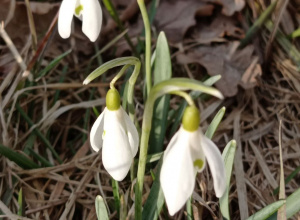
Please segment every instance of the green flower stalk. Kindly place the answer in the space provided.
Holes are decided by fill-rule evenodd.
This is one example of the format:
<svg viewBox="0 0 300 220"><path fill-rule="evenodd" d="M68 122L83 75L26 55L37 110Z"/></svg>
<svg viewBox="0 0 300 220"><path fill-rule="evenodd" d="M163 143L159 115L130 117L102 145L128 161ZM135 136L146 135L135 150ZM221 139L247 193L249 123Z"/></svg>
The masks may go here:
<svg viewBox="0 0 300 220"><path fill-rule="evenodd" d="M220 198L224 194L226 187L225 165L218 147L207 137L203 133L200 127L200 114L198 108L194 106L188 106L185 110L183 117L181 126L177 133L173 136L164 153L163 162L160 175L160 181L170 215L173 215L180 210L190 197L191 196L195 186L195 179L197 172L202 172L207 162L210 166L210 168L213 177L216 196Z"/></svg>
<svg viewBox="0 0 300 220"><path fill-rule="evenodd" d="M145 40L146 47L145 56L145 63L146 81L147 95L148 97L152 86L151 67L151 29L148 15L144 0L137 0L138 4L140 8L143 19L145 30L145 35L146 33Z"/></svg>
<svg viewBox="0 0 300 220"><path fill-rule="evenodd" d="M169 80L163 81L155 85L151 90L148 97L145 107L143 118L142 131L140 147L140 151L138 168L137 181L135 191L135 219L142 219L142 196L143 186L145 171L145 167L147 158L148 146L149 138L152 124L152 120L154 104L156 99L165 94L175 92L187 90L193 90L203 92L217 97L223 99L223 95L219 91L214 88L203 85L201 82L195 80L184 78L174 78Z"/></svg>
<svg viewBox="0 0 300 220"><path fill-rule="evenodd" d="M102 159L104 167L115 180L120 181L125 178L130 168L132 161L138 150L139 138L137 130L133 123L134 112L131 112L131 116L130 118L120 104L121 100L119 93L113 84L123 75L129 66L134 65L135 67L132 75L129 80L129 84L127 98L129 105L133 105L133 97L134 85L137 79L140 69L140 64L139 60L133 57L128 57L126 58L121 58L110 61L104 64L91 73L85 80L83 84L86 84L102 74L109 69L116 66L125 65L117 75L113 79L110 84L110 89L107 93L106 98L106 107L97 119L92 127L90 134L90 141L93 150L97 152L102 148Z"/></svg>

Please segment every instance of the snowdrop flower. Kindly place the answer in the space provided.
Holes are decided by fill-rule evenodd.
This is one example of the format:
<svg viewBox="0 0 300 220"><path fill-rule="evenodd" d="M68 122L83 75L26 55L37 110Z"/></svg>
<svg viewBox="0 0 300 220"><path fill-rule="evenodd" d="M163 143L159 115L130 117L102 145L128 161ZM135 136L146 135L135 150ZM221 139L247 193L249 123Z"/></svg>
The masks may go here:
<svg viewBox="0 0 300 220"><path fill-rule="evenodd" d="M97 38L100 32L101 27L102 23L102 11L98 0L63 0L59 11L58 24L58 32L62 38L69 38L71 31L71 26L72 20L74 15L79 18L82 22L82 31L90 40L94 42Z"/></svg>
<svg viewBox="0 0 300 220"><path fill-rule="evenodd" d="M109 90L106 96L106 107L97 119L94 124L91 130L90 137L91 145L94 151L98 152L102 148L102 159L104 167L113 178L118 181L122 181L126 176L130 168L132 160L136 154L138 150L139 139L137 130L133 123L127 114L124 110L120 105L120 96L117 90L113 88Z"/></svg>
<svg viewBox="0 0 300 220"><path fill-rule="evenodd" d="M173 215L181 209L193 192L195 184L195 179L197 172L201 172L204 168L207 160L213 177L215 193L217 197L221 197L225 191L226 187L225 166L220 152L216 145L202 133L201 129L199 128L200 118L198 109L194 106L188 106L184 112L182 124L178 132L172 138L164 154L163 163L160 176L160 180L162 188L166 201L170 215Z"/></svg>

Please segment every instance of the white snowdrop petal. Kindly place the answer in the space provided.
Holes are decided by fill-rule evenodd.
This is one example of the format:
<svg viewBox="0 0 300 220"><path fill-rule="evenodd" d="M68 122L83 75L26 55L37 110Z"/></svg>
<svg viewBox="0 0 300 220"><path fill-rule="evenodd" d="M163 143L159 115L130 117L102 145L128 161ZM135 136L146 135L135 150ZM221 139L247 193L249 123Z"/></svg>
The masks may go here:
<svg viewBox="0 0 300 220"><path fill-rule="evenodd" d="M93 42L98 38L101 28L102 22L102 10L100 4L98 0L82 0L80 1L83 6L82 17L82 22L83 22L82 26L82 30L85 35Z"/></svg>
<svg viewBox="0 0 300 220"><path fill-rule="evenodd" d="M191 195L194 189L195 181L193 166L193 162L191 156L190 151L187 140L189 134L181 128L177 133L172 139L165 152L163 160L163 164L161 169L160 180L162 188L166 201L170 215L174 215L178 211L179 211L186 202Z"/></svg>
<svg viewBox="0 0 300 220"><path fill-rule="evenodd" d="M113 178L118 181L122 181L126 176L130 168L133 156L132 155L130 146L126 132L119 120L120 114L123 113L119 110L115 111L111 111L107 110L105 114L104 121L104 134L103 139L102 158L104 167Z"/></svg>
<svg viewBox="0 0 300 220"><path fill-rule="evenodd" d="M200 127L197 131L193 132L191 132L189 141L191 148L191 155L192 155L195 172L195 176L196 174L196 172L202 172L205 167L206 163L205 155L202 148L201 144L201 140L202 132Z"/></svg>
<svg viewBox="0 0 300 220"><path fill-rule="evenodd" d="M60 7L58 19L58 31L61 37L63 38L67 38L70 36L71 32L71 25L75 9L75 6L77 1L75 0L63 0Z"/></svg>
<svg viewBox="0 0 300 220"><path fill-rule="evenodd" d="M132 121L128 115L122 107L120 107L122 112L123 112L123 117L126 125L127 133L128 137L132 152L133 157L137 154L139 143L139 138L137 130L135 126Z"/></svg>
<svg viewBox="0 0 300 220"><path fill-rule="evenodd" d="M103 118L105 114L106 110L106 107L104 110L96 120L93 125L90 134L90 141L92 149L97 152L101 149L103 142L102 138L104 125L104 121Z"/></svg>
<svg viewBox="0 0 300 220"><path fill-rule="evenodd" d="M218 148L211 140L201 133L201 145L210 168L213 178L215 192L217 197L220 198L224 193L226 189L226 183L225 166L220 152Z"/></svg>

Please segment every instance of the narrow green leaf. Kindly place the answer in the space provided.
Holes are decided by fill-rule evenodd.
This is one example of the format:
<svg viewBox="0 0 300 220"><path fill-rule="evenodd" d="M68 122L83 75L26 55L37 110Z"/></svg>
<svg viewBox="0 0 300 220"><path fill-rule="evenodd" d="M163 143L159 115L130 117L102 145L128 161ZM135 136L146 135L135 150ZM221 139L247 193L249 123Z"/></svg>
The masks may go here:
<svg viewBox="0 0 300 220"><path fill-rule="evenodd" d="M253 37L262 26L267 20L271 15L273 11L274 11L276 7L277 1L274 2L268 6L268 7L259 17L254 23L248 30L246 34L244 39L241 40L240 45L239 47L242 48L246 46L251 40Z"/></svg>
<svg viewBox="0 0 300 220"><path fill-rule="evenodd" d="M103 0L104 5L107 10L108 11L110 15L117 24L121 31L124 31L125 29L123 24L119 17L118 13L115 8L111 1L112 0ZM134 46L128 34L126 32L125 34L125 38L128 44L131 48L133 52L137 57L138 55L138 54L135 47Z"/></svg>
<svg viewBox="0 0 300 220"><path fill-rule="evenodd" d="M192 197L190 197L186 203L187 218L189 220L193 220L192 204Z"/></svg>
<svg viewBox="0 0 300 220"><path fill-rule="evenodd" d="M299 70L300 67L300 53L297 47L291 43L291 41L279 30L278 29L276 36L276 40L285 51L291 58L295 63L297 66ZM268 20L265 25L266 27L269 31L273 30L273 24L271 20Z"/></svg>
<svg viewBox="0 0 300 220"><path fill-rule="evenodd" d="M16 164L24 169L31 169L40 168L40 166L33 162L33 161L22 154L18 153L11 149L0 144L0 154L4 156L10 160L16 163Z"/></svg>
<svg viewBox="0 0 300 220"><path fill-rule="evenodd" d="M72 50L71 49L69 50L64 53L60 55L50 62L48 66L47 66L39 73L38 78L40 78L44 76L51 70L66 56L71 53Z"/></svg>
<svg viewBox="0 0 300 220"><path fill-rule="evenodd" d="M261 220L266 219L272 215L274 213L287 202L284 200L279 200L281 201L277 201L269 205L268 205L248 218L247 220Z"/></svg>
<svg viewBox="0 0 300 220"><path fill-rule="evenodd" d="M102 197L99 194L96 198L95 203L96 212L98 220L109 220L108 214L106 208L105 204Z"/></svg>
<svg viewBox="0 0 300 220"><path fill-rule="evenodd" d="M286 217L289 218L290 218L298 212L300 211L300 189L299 187L296 191L289 196L287 197L285 205L286 205ZM272 215L272 216L267 219L269 220L277 220L277 212Z"/></svg>
<svg viewBox="0 0 300 220"><path fill-rule="evenodd" d="M59 156L58 154L53 147L46 137L36 128L32 130L40 139L51 152L56 159L57 159L59 163L62 163L62 161ZM23 117L30 127L34 125L34 124L29 117L20 106L17 102L16 109L17 107L17 109L21 115Z"/></svg>
<svg viewBox="0 0 300 220"><path fill-rule="evenodd" d="M43 166L48 167L52 167L53 165L46 159L40 155L36 153L33 149L29 148L28 149L30 153L36 160L40 161Z"/></svg>
<svg viewBox="0 0 300 220"><path fill-rule="evenodd" d="M65 65L63 68L62 73L59 80L59 83L63 83L67 72L68 70L68 65ZM56 103L59 98L60 92L62 90L56 90L53 100L53 105Z"/></svg>
<svg viewBox="0 0 300 220"><path fill-rule="evenodd" d="M205 134L207 137L211 139L216 130L220 123L225 113L225 107L222 107L215 116L208 128Z"/></svg>
<svg viewBox="0 0 300 220"><path fill-rule="evenodd" d="M288 197L286 201L286 214L287 218L290 218L298 212L300 211L300 189L299 187L296 191L289 196Z"/></svg>
<svg viewBox="0 0 300 220"><path fill-rule="evenodd" d="M288 176L285 180L285 184L288 184L300 171L300 166L299 166L289 175ZM274 195L277 195L279 191L279 187L277 187L273 192Z"/></svg>
<svg viewBox="0 0 300 220"><path fill-rule="evenodd" d="M296 30L292 32L291 37L291 38L295 39L294 38L300 37L300 28L296 29Z"/></svg>
<svg viewBox="0 0 300 220"><path fill-rule="evenodd" d="M24 201L23 197L24 198L22 190L22 188L21 188L18 195L18 207L19 205L18 211L18 215L20 216L24 216L25 213L23 212L25 211L24 209L25 205L24 207Z"/></svg>
<svg viewBox="0 0 300 220"><path fill-rule="evenodd" d="M167 121L167 116L169 108L170 95L164 95L156 101L155 105L152 126L153 126L150 138L150 144L149 153L157 153L163 151L163 144L165 136ZM172 78L172 71L171 60L168 43L167 39L164 33L165 32L161 32L158 37L156 49L155 61L154 72L154 85L160 82Z"/></svg>
<svg viewBox="0 0 300 220"><path fill-rule="evenodd" d="M227 186L224 194L220 199L220 209L224 220L230 220L229 207L229 192L230 182L232 171L233 164L236 150L236 142L235 140L231 140L226 146L222 154L223 159L225 163L226 179L227 177L226 184Z"/></svg>
<svg viewBox="0 0 300 220"><path fill-rule="evenodd" d="M131 65L135 65L138 63L140 63L139 59L135 57L120 57L122 58L117 58L113 60L111 60L105 63L99 67L87 76L83 83L85 85L89 83L96 78L104 73L108 70L115 67L120 66L127 65L127 64Z"/></svg>
<svg viewBox="0 0 300 220"><path fill-rule="evenodd" d="M120 215L120 202L119 187L118 182L116 180L112 179L113 197L114 196L115 208L117 211L119 217Z"/></svg>
<svg viewBox="0 0 300 220"><path fill-rule="evenodd" d="M153 220L157 219L160 213L164 203L164 197L161 186L160 185L160 173L163 160L163 156L158 163L156 172L154 184L153 182L148 198L145 203L142 214L142 219L145 220Z"/></svg>

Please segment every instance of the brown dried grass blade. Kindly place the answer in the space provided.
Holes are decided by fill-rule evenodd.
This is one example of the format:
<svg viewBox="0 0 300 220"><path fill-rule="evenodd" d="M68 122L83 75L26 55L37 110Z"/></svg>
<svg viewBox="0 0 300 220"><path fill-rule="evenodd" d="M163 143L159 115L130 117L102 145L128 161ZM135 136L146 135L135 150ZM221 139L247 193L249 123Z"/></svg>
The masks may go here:
<svg viewBox="0 0 300 220"><path fill-rule="evenodd" d="M247 200L247 193L245 179L245 175L243 165L243 153L241 148L240 131L240 118L241 114L239 111L234 119L234 138L237 142L237 147L236 154L234 162L234 166L236 183L238 197L238 201L240 213L240 219L245 219L249 217L248 207Z"/></svg>
<svg viewBox="0 0 300 220"><path fill-rule="evenodd" d="M285 184L284 173L283 164L282 147L282 120L280 120L279 127L279 145L280 163L280 182L279 195L279 199L285 200L284 199L286 198L285 191ZM286 204L285 204L280 208L278 209L277 218L277 220L286 220Z"/></svg>

